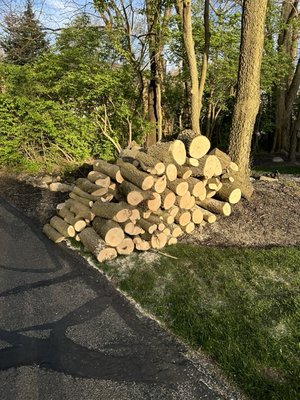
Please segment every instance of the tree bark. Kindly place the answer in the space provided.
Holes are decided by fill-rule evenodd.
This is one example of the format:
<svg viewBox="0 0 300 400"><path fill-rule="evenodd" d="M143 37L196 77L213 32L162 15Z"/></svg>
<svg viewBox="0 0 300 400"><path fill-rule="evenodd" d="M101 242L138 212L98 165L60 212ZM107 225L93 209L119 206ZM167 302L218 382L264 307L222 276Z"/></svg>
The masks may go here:
<svg viewBox="0 0 300 400"><path fill-rule="evenodd" d="M248 176L250 172L249 168L251 147L251 141L256 117L259 109L260 95L260 76L263 46L264 40L264 29L268 0L245 0L243 4L240 56L239 63L238 80L237 95L234 108L233 117L230 135L229 154L233 161L237 163L243 176Z"/></svg>

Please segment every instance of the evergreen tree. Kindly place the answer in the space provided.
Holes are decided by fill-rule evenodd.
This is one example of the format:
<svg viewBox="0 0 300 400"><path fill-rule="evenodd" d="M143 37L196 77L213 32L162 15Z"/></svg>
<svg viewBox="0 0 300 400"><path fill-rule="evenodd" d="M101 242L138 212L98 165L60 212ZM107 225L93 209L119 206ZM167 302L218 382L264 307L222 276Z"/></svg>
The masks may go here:
<svg viewBox="0 0 300 400"><path fill-rule="evenodd" d="M45 34L42 30L40 23L36 18L33 11L31 1L27 0L24 12L21 15L9 14L4 18L5 25L4 30L5 34L0 39L0 44L5 54L5 61L13 64L22 65L32 62L36 57L48 48L48 43L45 38Z"/></svg>

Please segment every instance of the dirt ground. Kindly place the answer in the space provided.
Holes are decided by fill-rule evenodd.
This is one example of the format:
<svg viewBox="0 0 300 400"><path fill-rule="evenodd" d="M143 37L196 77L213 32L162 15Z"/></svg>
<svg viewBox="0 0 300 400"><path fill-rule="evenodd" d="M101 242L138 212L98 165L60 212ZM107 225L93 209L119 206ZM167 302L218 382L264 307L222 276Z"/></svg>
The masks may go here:
<svg viewBox="0 0 300 400"><path fill-rule="evenodd" d="M229 217L220 217L216 223L198 229L191 235L184 236L181 240L188 243L216 246L285 246L300 245L300 177L281 175L278 181L274 182L254 181L255 191L251 201L243 200L232 207L233 211ZM45 188L35 187L24 177L0 172L0 196L28 216L32 218L41 226L48 221L51 216L55 214L55 208L57 204L63 201L69 196L65 193L51 192Z"/></svg>

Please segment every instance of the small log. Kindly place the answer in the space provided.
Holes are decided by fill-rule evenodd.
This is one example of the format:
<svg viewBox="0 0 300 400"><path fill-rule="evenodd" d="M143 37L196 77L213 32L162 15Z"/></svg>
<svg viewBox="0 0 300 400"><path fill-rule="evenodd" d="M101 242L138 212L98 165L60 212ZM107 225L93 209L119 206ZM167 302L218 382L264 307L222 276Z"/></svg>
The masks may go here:
<svg viewBox="0 0 300 400"><path fill-rule="evenodd" d="M183 233L183 232L182 228L178 225L174 223L170 225L171 235L176 238L180 237Z"/></svg>
<svg viewBox="0 0 300 400"><path fill-rule="evenodd" d="M72 213L67 207L61 208L63 209L58 210L58 215L62 218L69 224L73 226L76 232L79 232L83 230L86 226L86 222L81 218L76 217L74 213Z"/></svg>
<svg viewBox="0 0 300 400"><path fill-rule="evenodd" d="M170 237L171 235L171 229L169 228L164 228L162 231L166 236Z"/></svg>
<svg viewBox="0 0 300 400"><path fill-rule="evenodd" d="M203 213L199 207L195 206L190 210L191 214L191 219L193 223L197 225L201 223L203 220Z"/></svg>
<svg viewBox="0 0 300 400"><path fill-rule="evenodd" d="M150 234L154 233L157 229L157 225L156 224L149 221L147 220L141 219L137 221L137 225L141 227L144 231Z"/></svg>
<svg viewBox="0 0 300 400"><path fill-rule="evenodd" d="M155 179L153 190L158 193L160 194L164 192L167 186L167 179L165 175L164 175L160 177Z"/></svg>
<svg viewBox="0 0 300 400"><path fill-rule="evenodd" d="M139 204L143 201L150 198L151 196L152 195L147 192L142 190L138 187L132 183L127 181L123 181L119 186L118 188L121 193L125 196L127 203L133 206L135 206Z"/></svg>
<svg viewBox="0 0 300 400"><path fill-rule="evenodd" d="M163 232L159 232L152 235L146 234L141 235L142 238L146 238L143 240L145 240L149 241L152 248L156 249L160 249L164 247L167 243L167 237Z"/></svg>
<svg viewBox="0 0 300 400"><path fill-rule="evenodd" d="M246 198L249 201L254 191L253 185L252 184L249 179L249 177L245 177L243 176L238 172L231 171L231 175L234 179L234 186L240 188L242 195L242 197Z"/></svg>
<svg viewBox="0 0 300 400"><path fill-rule="evenodd" d="M191 177L187 179L189 190L192 194L194 196L198 198L203 198L203 200L206 196L206 194L205 183L202 181L193 177Z"/></svg>
<svg viewBox="0 0 300 400"><path fill-rule="evenodd" d="M176 199L175 205L176 205L181 209L188 209L189 206L191 201L191 197L192 197L189 191L188 190L184 196L177 196Z"/></svg>
<svg viewBox="0 0 300 400"><path fill-rule="evenodd" d="M169 181L173 181L177 179L177 174L178 174L176 165L172 163L168 163L166 166L166 170L165 172L166 176Z"/></svg>
<svg viewBox="0 0 300 400"><path fill-rule="evenodd" d="M65 221L61 218L57 216L53 216L50 220L49 224L57 231L62 235L66 237L75 237L76 233L74 227L71 225L70 225Z"/></svg>
<svg viewBox="0 0 300 400"><path fill-rule="evenodd" d="M93 220L95 215L91 210L89 207L87 207L81 203L80 203L75 200L70 198L71 199L66 200L65 204L67 208L69 208L71 212L73 212L76 216L76 217L85 219L86 220L91 221Z"/></svg>
<svg viewBox="0 0 300 400"><path fill-rule="evenodd" d="M72 191L72 193L76 194L76 195L87 199L92 201L96 201L100 199L100 196L95 196L88 193L84 191L77 186L75 186Z"/></svg>
<svg viewBox="0 0 300 400"><path fill-rule="evenodd" d="M201 135L197 135L196 133L189 129L183 131L178 135L178 139L180 139L184 144L187 152L190 157L196 158L198 159L206 155L209 150L210 146L210 142L208 138L205 136Z"/></svg>
<svg viewBox="0 0 300 400"><path fill-rule="evenodd" d="M188 211L180 210L176 216L175 217L175 222L178 224L182 227L186 226L190 221L191 223L191 213Z"/></svg>
<svg viewBox="0 0 300 400"><path fill-rule="evenodd" d="M195 225L192 221L190 222L184 227L184 231L188 234L192 233L195 229Z"/></svg>
<svg viewBox="0 0 300 400"><path fill-rule="evenodd" d="M159 231L163 231L165 229L165 225L163 221L160 218L160 217L154 214L151 214L147 220L147 222L151 223L156 224L157 228Z"/></svg>
<svg viewBox="0 0 300 400"><path fill-rule="evenodd" d="M195 158L190 157L188 158L187 159L187 165L195 167L198 167L199 165L199 160Z"/></svg>
<svg viewBox="0 0 300 400"><path fill-rule="evenodd" d="M191 195L190 200L189 204L188 204L186 209L189 210L193 208L195 206L196 202L196 199L193 195L192 197Z"/></svg>
<svg viewBox="0 0 300 400"><path fill-rule="evenodd" d="M45 224L43 227L43 233L51 240L55 243L59 243L65 239L64 235L63 235L54 228L49 224Z"/></svg>
<svg viewBox="0 0 300 400"><path fill-rule="evenodd" d="M105 242L108 246L115 247L119 246L124 239L125 237L123 230L117 222L99 217L96 217L93 222L93 227L95 231L96 231Z"/></svg>
<svg viewBox="0 0 300 400"><path fill-rule="evenodd" d="M237 172L239 171L239 167L235 162L231 161L228 167L229 172L230 171Z"/></svg>
<svg viewBox="0 0 300 400"><path fill-rule="evenodd" d="M162 161L168 157L171 157L178 165L182 165L185 163L186 159L186 150L183 142L179 140L174 140L174 141L162 143L161 142L156 144L148 149L148 154L152 155L153 157L157 157L158 159Z"/></svg>
<svg viewBox="0 0 300 400"><path fill-rule="evenodd" d="M174 205L174 206L171 207L168 211L169 214L175 218L175 217L178 213L179 211L179 207Z"/></svg>
<svg viewBox="0 0 300 400"><path fill-rule="evenodd" d="M145 240L143 240L139 237L135 237L133 240L133 241L135 245L136 250L141 251L148 251L150 248L151 247L149 242Z"/></svg>
<svg viewBox="0 0 300 400"><path fill-rule="evenodd" d="M218 178L215 177L213 178L208 179L207 184L208 189L218 191L221 189L222 185L222 184Z"/></svg>
<svg viewBox="0 0 300 400"><path fill-rule="evenodd" d="M174 181L168 181L167 183L167 187L179 196L183 196L187 193L188 189L188 183L184 180L180 178L179 178Z"/></svg>
<svg viewBox="0 0 300 400"><path fill-rule="evenodd" d="M174 217L167 212L162 210L158 210L153 214L156 215L164 222L168 224L172 224L174 221Z"/></svg>
<svg viewBox="0 0 300 400"><path fill-rule="evenodd" d="M209 190L209 188L206 192L206 197L207 199L211 198L215 196L217 192L216 190Z"/></svg>
<svg viewBox="0 0 300 400"><path fill-rule="evenodd" d="M129 220L132 213L131 209L127 206L126 207L126 203L104 203L100 201L98 201L93 204L92 211L96 216L107 219L110 219L116 222L124 222Z"/></svg>
<svg viewBox="0 0 300 400"><path fill-rule="evenodd" d="M177 166L177 176L180 178L185 179L189 179L187 178L191 177L192 173L191 169L187 166Z"/></svg>
<svg viewBox="0 0 300 400"><path fill-rule="evenodd" d="M170 237L168 240L167 245L173 245L177 244L178 240L176 237Z"/></svg>
<svg viewBox="0 0 300 400"><path fill-rule="evenodd" d="M121 255L127 255L131 254L134 250L134 243L132 239L130 238L125 238L121 243L121 244L116 247L117 253Z"/></svg>
<svg viewBox="0 0 300 400"><path fill-rule="evenodd" d="M93 165L93 169L96 171L100 172L107 175L114 180L119 183L122 183L124 179L123 178L120 169L117 165L111 164L105 161L101 160L97 160Z"/></svg>
<svg viewBox="0 0 300 400"><path fill-rule="evenodd" d="M161 206L161 198L160 194L153 192L148 194L152 196L149 199L145 200L141 203L140 202L140 207L145 210L149 210L153 212L157 211Z"/></svg>
<svg viewBox="0 0 300 400"><path fill-rule="evenodd" d="M225 216L229 216L231 213L231 207L229 203L210 198L211 199L206 199L202 201L197 201L197 202L201 207L206 209L214 213L220 214Z"/></svg>
<svg viewBox="0 0 300 400"><path fill-rule="evenodd" d="M124 162L122 159L118 159L117 164L120 168L122 176L130 182L134 184L143 190L147 190L151 189L154 183L154 179L153 176L146 173L138 170L134 165Z"/></svg>
<svg viewBox="0 0 300 400"><path fill-rule="evenodd" d="M113 259L117 257L117 253L116 249L111 247L107 247L103 241L95 231L92 227L87 227L78 235L85 248L94 255L99 262L107 261Z"/></svg>
<svg viewBox="0 0 300 400"><path fill-rule="evenodd" d="M167 189L162 193L161 194L161 207L166 210L170 209L175 203L176 199L176 197L175 193L168 189Z"/></svg>
<svg viewBox="0 0 300 400"><path fill-rule="evenodd" d="M229 183L223 183L222 187L221 188L217 193L217 197L222 200L229 202L231 204L235 204L239 202L241 198L241 192L240 188L236 187L236 186Z"/></svg>
<svg viewBox="0 0 300 400"><path fill-rule="evenodd" d="M93 203L94 203L93 201L79 196L72 192L70 192L69 195L69 197L88 207L92 207Z"/></svg>
<svg viewBox="0 0 300 400"><path fill-rule="evenodd" d="M131 236L135 236L141 234L145 232L142 228L131 221L126 221L128 222L120 223L120 225L123 229L125 233Z"/></svg>
<svg viewBox="0 0 300 400"><path fill-rule="evenodd" d="M210 224L216 222L217 218L216 215L209 211L201 207L199 207L203 214L203 220L204 220L201 224L201 225L205 225L204 222L206 222Z"/></svg>
<svg viewBox="0 0 300 400"><path fill-rule="evenodd" d="M96 185L88 180L89 179L82 178L78 178L75 183L76 183L77 187L78 187L83 191L87 193L92 194L99 189L104 189L100 187L101 186ZM101 195L105 193L106 193L107 190L105 188L103 193L98 194L96 195Z"/></svg>
<svg viewBox="0 0 300 400"><path fill-rule="evenodd" d="M109 187L109 186L111 183L110 177L100 172L96 171L90 171L87 177L92 183L94 183L99 186L105 187Z"/></svg>
<svg viewBox="0 0 300 400"><path fill-rule="evenodd" d="M140 168L146 172L161 175L165 172L165 167L164 163L149 155L137 149L124 149L120 154L121 157L130 157L137 160L139 162Z"/></svg>

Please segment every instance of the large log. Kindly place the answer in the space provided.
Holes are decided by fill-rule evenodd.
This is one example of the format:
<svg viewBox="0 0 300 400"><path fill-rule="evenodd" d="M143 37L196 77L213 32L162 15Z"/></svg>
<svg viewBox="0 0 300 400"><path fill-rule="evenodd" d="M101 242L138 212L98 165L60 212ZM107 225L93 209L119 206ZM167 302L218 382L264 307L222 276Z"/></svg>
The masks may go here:
<svg viewBox="0 0 300 400"><path fill-rule="evenodd" d="M249 177L245 177L243 176L238 172L234 172L233 170L230 174L234 179L234 186L240 188L242 195L245 199L250 200L251 197L254 191L253 185L252 184L249 179Z"/></svg>
<svg viewBox="0 0 300 400"><path fill-rule="evenodd" d="M127 255L131 254L134 250L134 243L132 239L130 238L125 238L121 243L121 244L116 247L117 253L121 255Z"/></svg>
<svg viewBox="0 0 300 400"><path fill-rule="evenodd" d="M197 198L202 199L206 198L206 193L205 182L202 181L193 177L191 177L186 180L188 184L189 190L192 194L194 196Z"/></svg>
<svg viewBox="0 0 300 400"><path fill-rule="evenodd" d="M177 164L180 165L184 165L184 164L186 160L186 150L183 142L179 140L174 141L162 143L161 142L154 145L148 148L148 154L162 161L166 160L170 158Z"/></svg>
<svg viewBox="0 0 300 400"><path fill-rule="evenodd" d="M184 227L184 231L189 234L193 232L195 229L195 225L192 221L190 222Z"/></svg>
<svg viewBox="0 0 300 400"><path fill-rule="evenodd" d="M190 167L192 171L194 177L204 177L208 179L213 177L214 176L218 176L222 174L222 169L221 164L217 157L212 155L206 155L199 159L199 166L197 167Z"/></svg>
<svg viewBox="0 0 300 400"><path fill-rule="evenodd" d="M198 135L190 129L187 129L183 131L178 135L178 139L182 141L184 144L188 155L191 157L198 159L206 155L209 150L210 146L210 142L208 138L207 137L202 135Z"/></svg>
<svg viewBox="0 0 300 400"><path fill-rule="evenodd" d="M203 220L204 220L201 224L202 226L203 222L206 222L210 224L216 222L217 218L215 214L214 214L208 210L204 209L206 208L199 207L203 214Z"/></svg>
<svg viewBox="0 0 300 400"><path fill-rule="evenodd" d="M138 170L135 166L129 163L124 162L122 159L118 159L117 164L120 168L121 173L123 177L143 190L147 190L151 189L154 183L154 180L153 176L146 173Z"/></svg>
<svg viewBox="0 0 300 400"><path fill-rule="evenodd" d="M116 165L108 163L102 160L97 160L93 165L93 169L96 171L101 172L107 175L114 180L119 183L122 183L123 181L124 180L120 171L120 168Z"/></svg>
<svg viewBox="0 0 300 400"><path fill-rule="evenodd" d="M198 225L199 224L203 221L203 214L202 210L199 207L195 206L190 210L191 214L191 219L193 223Z"/></svg>
<svg viewBox="0 0 300 400"><path fill-rule="evenodd" d="M54 228L49 224L45 224L43 227L43 233L51 240L55 243L59 243L64 240L65 240L65 236L63 235Z"/></svg>
<svg viewBox="0 0 300 400"><path fill-rule="evenodd" d="M53 216L50 220L49 224L57 231L62 235L66 237L75 237L76 233L74 228L73 226L69 224L61 218L57 216Z"/></svg>
<svg viewBox="0 0 300 400"><path fill-rule="evenodd" d="M100 236L105 242L108 246L115 247L119 246L124 239L125 237L124 232L120 226L117 222L99 217L96 217L93 222L93 227L94 229Z"/></svg>
<svg viewBox="0 0 300 400"><path fill-rule="evenodd" d="M85 248L94 255L99 262L107 261L113 259L117 257L117 253L116 248L108 247L95 231L92 227L87 227L78 235Z"/></svg>
<svg viewBox="0 0 300 400"><path fill-rule="evenodd" d="M92 211L96 216L101 217L106 219L110 219L116 222L124 222L129 220L132 213L130 207L126 206L126 203L105 203L98 201L93 204Z"/></svg>
<svg viewBox="0 0 300 400"><path fill-rule="evenodd" d="M170 225L171 235L176 238L180 237L183 233L183 232L182 228L178 225L174 223Z"/></svg>
<svg viewBox="0 0 300 400"><path fill-rule="evenodd" d="M190 221L191 223L191 213L188 211L180 210L175 217L175 220L177 224L178 224L182 227L186 226Z"/></svg>
<svg viewBox="0 0 300 400"><path fill-rule="evenodd" d="M213 148L209 153L211 155L212 155L216 156L219 160L221 164L222 168L222 170L226 170L231 162L231 159L229 155L223 152L217 148Z"/></svg>
<svg viewBox="0 0 300 400"><path fill-rule="evenodd" d="M151 192L147 193L151 196L150 198L145 200L139 204L140 208L145 210L149 210L153 212L157 211L161 206L161 195L157 193L153 192Z"/></svg>

